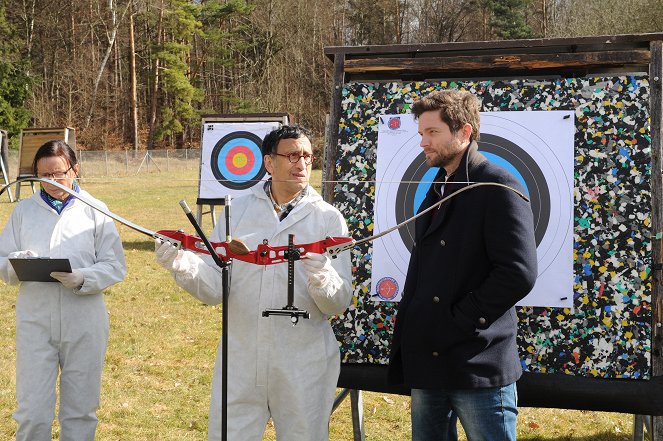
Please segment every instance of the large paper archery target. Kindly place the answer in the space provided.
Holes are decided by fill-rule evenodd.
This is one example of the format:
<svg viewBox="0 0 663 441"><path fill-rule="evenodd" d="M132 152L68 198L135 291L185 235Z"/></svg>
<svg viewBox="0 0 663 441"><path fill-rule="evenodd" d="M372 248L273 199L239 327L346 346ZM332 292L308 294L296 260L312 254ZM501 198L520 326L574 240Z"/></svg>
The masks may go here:
<svg viewBox="0 0 663 441"><path fill-rule="evenodd" d="M249 188L266 175L261 152L261 146L262 140L254 134L246 131L240 131L231 133L223 137L215 146L212 152L212 158L211 165L214 176L228 188L240 190Z"/></svg>
<svg viewBox="0 0 663 441"><path fill-rule="evenodd" d="M252 187L259 184L268 177L263 162L263 156L261 152L262 139L271 131L279 127L281 123L276 122L212 122L203 124L199 197L200 198L221 198L229 195L236 197L249 192Z"/></svg>
<svg viewBox="0 0 663 441"><path fill-rule="evenodd" d="M567 261L572 250L571 233L572 217L573 125L565 112L506 112L482 113L479 149L488 159L506 169L520 181L530 199L534 217L540 281L561 276L568 278L568 293L563 288L547 292L535 289L523 304L532 305L563 306L571 300L572 269ZM420 144L420 137L416 132L416 124L410 115L400 115L398 127L392 127L393 118L385 117L385 126L380 132L383 142L380 146L391 143L388 159L382 161L378 147L378 184L374 217L377 233L413 217L418 210L438 170L427 166ZM410 223L393 234L385 236L376 242L373 264L373 280L375 297L384 300L376 288L382 279L392 277L402 286L414 238L414 224ZM558 134L569 151L562 153L551 142ZM543 137L527 127L537 127L538 132L549 132ZM389 270L386 274L380 271L384 263ZM549 130L558 130L562 133L554 132L555 137L551 136Z"/></svg>

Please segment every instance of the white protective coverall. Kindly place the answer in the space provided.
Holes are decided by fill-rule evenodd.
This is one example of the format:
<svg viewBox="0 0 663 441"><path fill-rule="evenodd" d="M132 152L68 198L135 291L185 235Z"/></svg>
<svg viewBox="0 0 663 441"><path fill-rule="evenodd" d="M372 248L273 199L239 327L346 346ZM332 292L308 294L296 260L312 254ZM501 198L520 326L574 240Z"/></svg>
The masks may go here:
<svg viewBox="0 0 663 441"><path fill-rule="evenodd" d="M122 280L126 273L125 259L118 231L110 218L75 199L69 202L60 215L45 202L37 191L33 196L18 203L0 237L0 278L11 284L19 283L7 257L13 251L32 250L42 257L69 258L72 269L77 269L84 277L84 284L78 289L69 289L56 282L22 282L16 303L16 380L18 408L13 415L18 424L16 439L20 441L50 441L55 408L57 375L60 369L60 403L59 416L61 441L94 441L97 422L96 410L99 406L102 369L109 335L109 321L103 297L102 290ZM105 208L104 204L81 189L80 193Z"/></svg>
<svg viewBox="0 0 663 441"><path fill-rule="evenodd" d="M352 299L351 263L350 252L345 252L332 261L334 283L321 288L307 287L308 276L300 261L295 263L294 306L310 313L310 319L301 318L295 327L288 316L261 317L265 309L282 309L287 303L287 264L257 265L235 260L232 266L228 311L229 330L228 391L228 441L248 441L261 440L269 417L273 418L278 439L285 441L328 441L328 426L340 369L340 351L328 318L345 310ZM319 241L328 236L348 236L347 226L340 212L322 199L313 188L283 221L279 220L262 186L255 186L252 194L233 199L231 209L231 232L233 238L242 239L252 251L266 238L272 246L288 245L288 234L295 234L295 243L301 244ZM175 274L176 283L206 304L217 304L222 301L222 276L218 268L207 256L205 262L187 251L184 257L193 262L193 274ZM221 441L221 366L221 341L213 378L208 437L210 441ZM225 218L214 229L212 241L225 240Z"/></svg>

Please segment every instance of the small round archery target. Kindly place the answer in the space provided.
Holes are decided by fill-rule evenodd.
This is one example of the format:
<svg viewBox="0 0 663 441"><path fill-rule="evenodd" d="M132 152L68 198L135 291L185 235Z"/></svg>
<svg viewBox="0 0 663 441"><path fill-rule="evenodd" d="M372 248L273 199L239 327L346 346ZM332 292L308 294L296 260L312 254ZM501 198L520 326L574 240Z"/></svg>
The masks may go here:
<svg viewBox="0 0 663 441"><path fill-rule="evenodd" d="M253 133L244 131L236 131L228 134L218 141L212 150L211 161L211 170L216 179L226 187L237 190L250 188L255 185L255 182L261 180L266 174L261 151L262 140Z"/></svg>

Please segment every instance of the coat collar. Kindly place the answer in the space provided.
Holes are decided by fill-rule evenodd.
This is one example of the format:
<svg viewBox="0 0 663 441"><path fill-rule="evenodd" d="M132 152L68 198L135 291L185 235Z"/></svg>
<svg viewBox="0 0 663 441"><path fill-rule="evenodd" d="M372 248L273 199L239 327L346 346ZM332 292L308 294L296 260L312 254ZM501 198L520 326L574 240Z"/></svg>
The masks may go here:
<svg viewBox="0 0 663 441"><path fill-rule="evenodd" d="M478 144L473 140L466 149L459 165L454 174L453 181L447 184L451 187L444 192L447 196L453 194L459 189L468 185L472 182L471 176L474 169L487 160L478 150ZM420 238L432 232L445 222L444 221L451 211L454 204L453 198L444 203L440 208L441 211L435 216L425 216L418 220L416 230L416 236ZM428 208L440 198L431 185L431 187L421 208ZM438 182L444 182L447 175L445 169L441 167L435 179Z"/></svg>
<svg viewBox="0 0 663 441"><path fill-rule="evenodd" d="M455 184L453 185L467 186L471 181L470 176L471 170L473 170L480 164L487 160L478 150L478 145L476 141L472 141L468 146L463 154L463 156L459 165L454 174L454 182L459 182L463 184ZM447 175L445 169L440 169L438 176L443 179Z"/></svg>
<svg viewBox="0 0 663 441"><path fill-rule="evenodd" d="M271 207L271 202L268 196L265 192L262 185L256 185L251 188L253 195L259 199L263 199L267 201ZM309 185L309 193L302 201L310 202L314 202L323 199L319 194L313 187Z"/></svg>

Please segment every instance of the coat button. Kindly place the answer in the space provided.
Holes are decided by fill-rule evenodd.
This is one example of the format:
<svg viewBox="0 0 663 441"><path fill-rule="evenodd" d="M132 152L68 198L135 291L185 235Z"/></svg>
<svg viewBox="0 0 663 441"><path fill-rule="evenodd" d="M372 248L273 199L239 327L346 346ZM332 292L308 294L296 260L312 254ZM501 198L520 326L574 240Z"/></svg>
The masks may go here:
<svg viewBox="0 0 663 441"><path fill-rule="evenodd" d="M443 248L446 244L445 240L440 240L440 244Z"/></svg>
<svg viewBox="0 0 663 441"><path fill-rule="evenodd" d="M480 325L485 325L486 323L486 319L482 317L480 317L478 321Z"/></svg>
<svg viewBox="0 0 663 441"><path fill-rule="evenodd" d="M416 247L417 245L416 241L414 242L413 243L413 247Z"/></svg>
<svg viewBox="0 0 663 441"><path fill-rule="evenodd" d="M440 354L438 352L434 351L433 353L432 351L432 356L435 357L436 357Z"/></svg>
<svg viewBox="0 0 663 441"><path fill-rule="evenodd" d="M440 299L438 298L440 297L434 296L432 300L433 300L434 303L439 303Z"/></svg>

